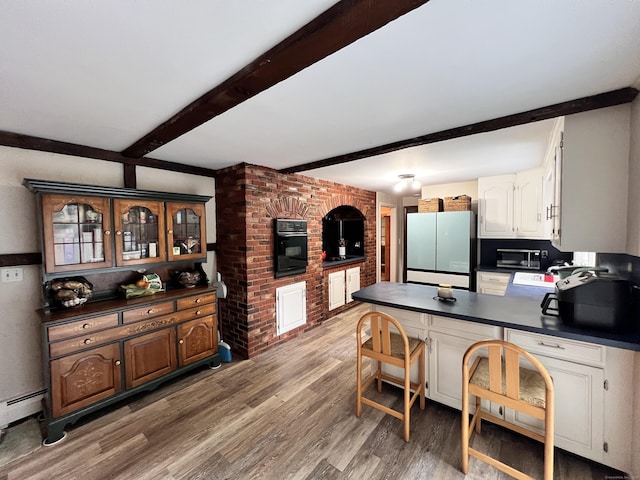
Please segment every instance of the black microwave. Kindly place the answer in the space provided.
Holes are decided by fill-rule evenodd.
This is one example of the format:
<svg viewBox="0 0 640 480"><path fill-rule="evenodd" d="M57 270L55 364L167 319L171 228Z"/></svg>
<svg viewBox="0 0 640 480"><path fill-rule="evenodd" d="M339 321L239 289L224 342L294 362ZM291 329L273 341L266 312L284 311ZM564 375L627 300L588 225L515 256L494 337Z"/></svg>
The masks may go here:
<svg viewBox="0 0 640 480"><path fill-rule="evenodd" d="M541 267L540 261L541 255L541 250L515 249L497 249L497 261L496 266L500 268L527 269L539 270Z"/></svg>
<svg viewBox="0 0 640 480"><path fill-rule="evenodd" d="M308 262L307 239L307 224L306 220L289 219L274 219L274 274L276 278L298 274L305 273Z"/></svg>

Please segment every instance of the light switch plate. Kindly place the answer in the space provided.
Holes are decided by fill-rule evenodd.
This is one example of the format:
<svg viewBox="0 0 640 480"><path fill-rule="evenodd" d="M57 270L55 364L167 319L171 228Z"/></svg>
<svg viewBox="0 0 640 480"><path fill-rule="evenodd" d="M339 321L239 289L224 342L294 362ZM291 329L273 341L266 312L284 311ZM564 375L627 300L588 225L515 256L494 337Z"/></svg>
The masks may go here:
<svg viewBox="0 0 640 480"><path fill-rule="evenodd" d="M3 283L10 282L18 282L23 280L23 268L3 268L0 270L1 280Z"/></svg>

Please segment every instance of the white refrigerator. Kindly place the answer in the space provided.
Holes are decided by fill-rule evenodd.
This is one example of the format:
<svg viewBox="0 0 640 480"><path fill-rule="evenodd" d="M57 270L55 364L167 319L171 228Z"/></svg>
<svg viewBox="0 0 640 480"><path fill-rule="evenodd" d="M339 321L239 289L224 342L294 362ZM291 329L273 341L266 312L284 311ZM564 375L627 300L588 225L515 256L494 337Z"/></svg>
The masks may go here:
<svg viewBox="0 0 640 480"><path fill-rule="evenodd" d="M419 283L436 285L441 284L450 284L455 287L474 290L473 271L475 260L475 215L470 211L457 211L455 212L421 213L408 213L406 221L406 282Z"/></svg>

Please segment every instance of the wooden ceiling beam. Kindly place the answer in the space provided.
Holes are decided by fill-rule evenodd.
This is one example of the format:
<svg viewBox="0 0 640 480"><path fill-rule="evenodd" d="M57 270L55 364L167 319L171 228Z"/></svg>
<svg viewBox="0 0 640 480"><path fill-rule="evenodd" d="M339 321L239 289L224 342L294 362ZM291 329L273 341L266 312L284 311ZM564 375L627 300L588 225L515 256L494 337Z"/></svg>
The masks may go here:
<svg viewBox="0 0 640 480"><path fill-rule="evenodd" d="M150 158L144 158L134 159L125 157L119 152L49 139L4 131L0 131L0 145L24 149L43 151L53 153L115 162L124 164L127 169L129 181L135 181L135 176L132 176L131 168L141 166L191 174L210 177L215 177L215 170L156 159Z"/></svg>
<svg viewBox="0 0 640 480"><path fill-rule="evenodd" d="M333 6L223 82L206 93L123 151L122 156L133 158L139 158L192 130L250 98L299 72L305 68L321 60L403 15L425 4L429 0L341 0Z"/></svg>
<svg viewBox="0 0 640 480"><path fill-rule="evenodd" d="M489 132L543 120L626 103L633 101L639 92L634 88L629 87L609 92L560 103L524 112L441 131L345 154L280 169L279 172L285 174L296 173L340 164L375 156L407 148L439 142L481 133Z"/></svg>

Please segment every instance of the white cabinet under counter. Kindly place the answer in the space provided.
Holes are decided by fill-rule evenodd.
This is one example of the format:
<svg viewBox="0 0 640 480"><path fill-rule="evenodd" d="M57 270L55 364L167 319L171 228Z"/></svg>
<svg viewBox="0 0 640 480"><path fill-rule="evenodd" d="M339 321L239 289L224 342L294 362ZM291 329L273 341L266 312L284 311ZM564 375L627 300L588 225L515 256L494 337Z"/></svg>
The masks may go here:
<svg viewBox="0 0 640 480"><path fill-rule="evenodd" d="M425 392L428 398L456 409L461 409L461 367L463 354L472 343L489 338L500 338L521 346L538 358L548 370L554 381L555 391L555 444L560 448L628 473L632 465L633 416L638 402L634 397L635 358L640 350L640 332L614 333L547 328L540 311L540 300L529 296L491 297L472 292L456 291L457 302L442 302L434 299L437 289L431 286L382 282L364 288L354 294L356 300L371 304L372 309L388 313L398 319L410 336L427 341ZM496 405L488 405L492 412L516 423L536 426L536 420L520 415ZM412 374L412 380L417 381L417 369Z"/></svg>
<svg viewBox="0 0 640 480"><path fill-rule="evenodd" d="M478 293L488 294L493 295L504 296L506 292L511 276L511 273L494 272L484 271L480 271L476 272L477 280L476 288Z"/></svg>

